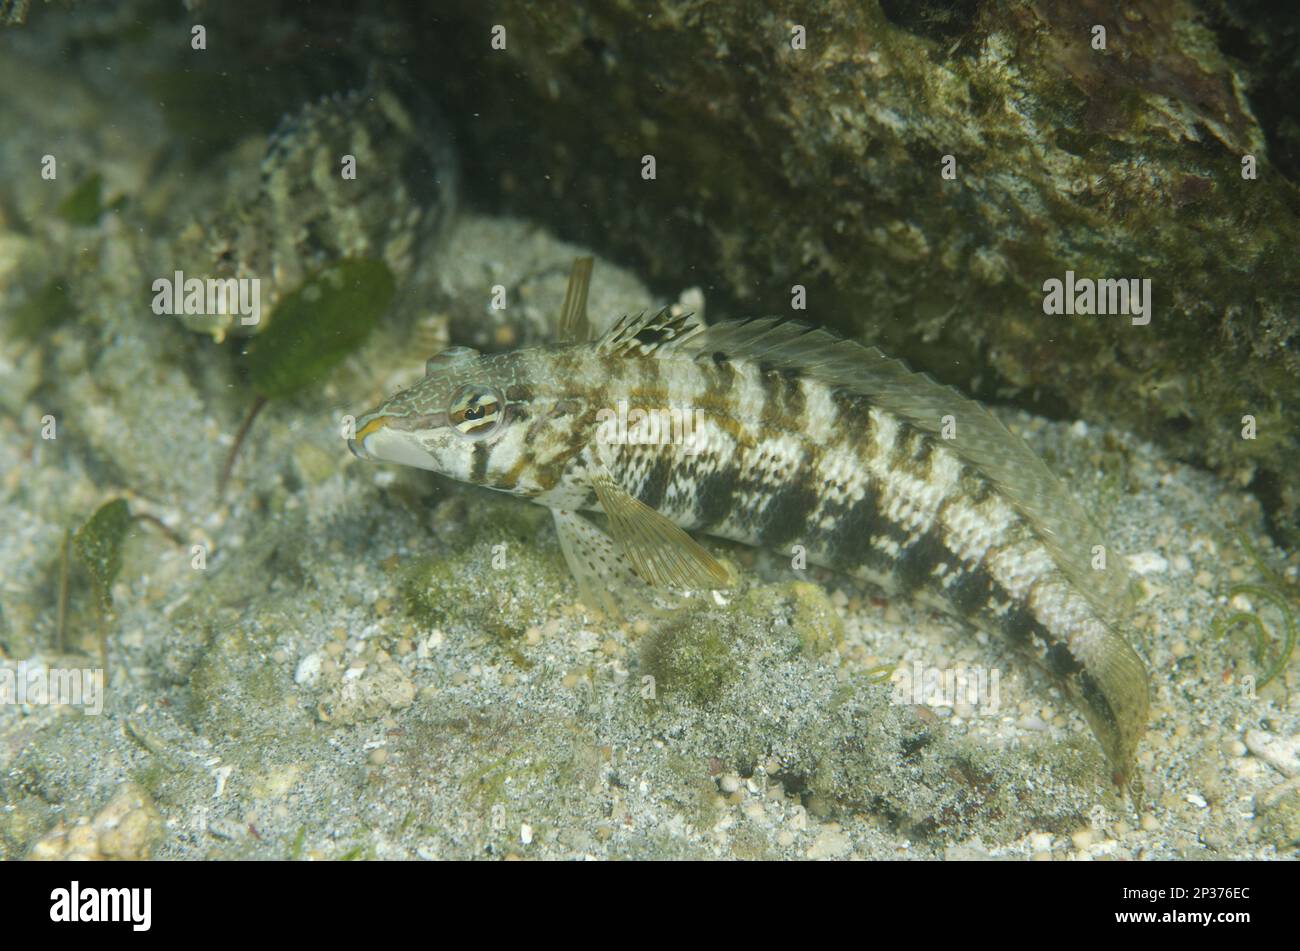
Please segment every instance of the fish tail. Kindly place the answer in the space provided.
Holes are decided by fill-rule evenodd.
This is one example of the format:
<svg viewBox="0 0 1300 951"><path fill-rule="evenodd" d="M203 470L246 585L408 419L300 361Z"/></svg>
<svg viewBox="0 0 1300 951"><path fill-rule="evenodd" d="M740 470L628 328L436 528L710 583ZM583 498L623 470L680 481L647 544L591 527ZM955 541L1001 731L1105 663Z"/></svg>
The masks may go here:
<svg viewBox="0 0 1300 951"><path fill-rule="evenodd" d="M1082 659L1082 670L1064 678L1065 690L1084 714L1103 749L1111 766L1114 782L1121 787L1127 787L1134 778L1136 748L1146 729L1149 710L1149 694L1147 670L1141 658L1125 639L1108 627L1105 635Z"/></svg>

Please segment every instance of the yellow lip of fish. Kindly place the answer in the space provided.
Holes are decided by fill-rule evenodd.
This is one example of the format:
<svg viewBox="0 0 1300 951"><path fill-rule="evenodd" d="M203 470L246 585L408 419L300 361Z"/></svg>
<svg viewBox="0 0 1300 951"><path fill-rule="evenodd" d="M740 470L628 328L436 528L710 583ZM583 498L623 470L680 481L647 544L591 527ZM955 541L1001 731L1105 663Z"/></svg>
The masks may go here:
<svg viewBox="0 0 1300 951"><path fill-rule="evenodd" d="M357 442L363 443L366 437L376 431L388 425L390 417L385 416L381 416L373 419L367 423L361 430L357 432L354 438Z"/></svg>

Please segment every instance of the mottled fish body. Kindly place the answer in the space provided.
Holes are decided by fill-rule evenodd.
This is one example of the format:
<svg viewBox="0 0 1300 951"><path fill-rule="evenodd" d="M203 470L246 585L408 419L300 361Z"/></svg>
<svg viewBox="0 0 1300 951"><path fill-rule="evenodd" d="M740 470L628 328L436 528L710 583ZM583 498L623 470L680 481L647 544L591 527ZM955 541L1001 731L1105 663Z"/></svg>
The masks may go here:
<svg viewBox="0 0 1300 951"><path fill-rule="evenodd" d="M694 589L726 586L730 573L688 536L688 531L789 553L799 545L812 563L864 578L894 595L910 597L1003 637L1051 673L1088 719L1121 781L1126 781L1147 717L1147 679L1143 662L1119 633L1127 586L1092 522L1038 458L982 406L870 349L801 324L765 318L700 328L686 316L663 314L625 318L601 337L486 357L456 348L430 361L425 380L358 420L354 451L364 457L413 465L532 499L552 510L566 558L589 601L644 585ZM605 531L579 513L594 510L609 516Z"/></svg>
<svg viewBox="0 0 1300 951"><path fill-rule="evenodd" d="M268 139L258 169L235 165L230 196L219 207L204 207L190 225L166 247L184 271L220 280L255 279L260 282L261 306L269 316L275 304L321 268L347 258L374 258L385 262L401 287L412 274L416 264L443 231L455 207L457 169L449 138L438 113L421 89L396 69L376 68L363 88L320 98L283 117ZM231 313L180 315L189 328L221 338L261 332L270 320L246 325Z"/></svg>

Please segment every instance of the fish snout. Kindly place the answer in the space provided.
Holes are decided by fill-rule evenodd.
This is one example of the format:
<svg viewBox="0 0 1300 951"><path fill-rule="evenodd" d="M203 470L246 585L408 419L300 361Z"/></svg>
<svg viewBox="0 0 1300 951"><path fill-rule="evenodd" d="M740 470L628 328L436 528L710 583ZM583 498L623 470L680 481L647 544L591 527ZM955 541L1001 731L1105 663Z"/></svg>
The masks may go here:
<svg viewBox="0 0 1300 951"><path fill-rule="evenodd" d="M367 448L366 444L369 436L386 426L388 422L388 418L380 412L373 412L362 417L358 421L351 438L347 439L348 448L356 458L368 461L378 461L378 457Z"/></svg>

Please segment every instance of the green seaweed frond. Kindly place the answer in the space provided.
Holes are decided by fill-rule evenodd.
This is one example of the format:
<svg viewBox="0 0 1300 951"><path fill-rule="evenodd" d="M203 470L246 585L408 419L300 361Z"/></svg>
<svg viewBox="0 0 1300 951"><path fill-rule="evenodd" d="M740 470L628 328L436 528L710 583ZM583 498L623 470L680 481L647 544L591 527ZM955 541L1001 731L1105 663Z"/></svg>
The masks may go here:
<svg viewBox="0 0 1300 951"><path fill-rule="evenodd" d="M1240 625L1248 625L1254 629L1254 655L1256 663L1264 670L1258 685L1262 689L1286 669L1297 643L1297 626L1292 605L1297 599L1296 587L1280 576L1261 559L1243 534L1238 534L1239 541L1254 563L1259 574L1264 580L1263 584L1236 584L1229 589L1227 595L1230 601L1240 595L1247 595L1272 605L1277 609L1282 621L1281 643L1276 651L1272 649L1274 638L1256 611L1238 611L1217 617L1212 623L1212 630L1216 638L1222 638Z"/></svg>

